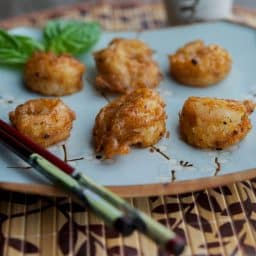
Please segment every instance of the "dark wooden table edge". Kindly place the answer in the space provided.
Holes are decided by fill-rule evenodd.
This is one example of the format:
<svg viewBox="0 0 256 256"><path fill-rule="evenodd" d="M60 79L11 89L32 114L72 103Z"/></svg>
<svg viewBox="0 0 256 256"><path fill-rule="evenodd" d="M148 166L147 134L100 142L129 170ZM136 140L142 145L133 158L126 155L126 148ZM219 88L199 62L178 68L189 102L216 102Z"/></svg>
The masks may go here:
<svg viewBox="0 0 256 256"><path fill-rule="evenodd" d="M106 1L101 1L97 4L87 3L82 3L78 4L61 6L40 11L37 11L22 15L2 20L0 20L0 27L7 29L15 27L27 20L31 20L31 24L33 24L33 20L38 19L41 17L52 18L56 18L66 13L71 13L69 12L80 10L81 12L90 10L90 8L107 6L110 4ZM142 4L138 1L134 0L128 3L117 3L111 4L111 8L118 8L122 9L129 8L133 8L143 6L159 6L159 3L144 3ZM256 10L242 7L236 4L233 8L233 14L236 15L241 14L256 15Z"/></svg>
<svg viewBox="0 0 256 256"><path fill-rule="evenodd" d="M39 11L36 11L14 17L8 18L9 19L0 20L0 27L5 28L11 28L17 26L19 26L19 23L23 22L25 20L29 20L38 19L41 17L54 18L52 19L57 18L62 16L73 11L90 11L90 8L102 8L105 6L109 6L110 4L108 1L100 1L100 2L96 4L92 3L84 3L67 5L63 5L53 8L43 10ZM111 3L111 7L112 8L118 8L123 9L140 7L141 6L145 7L146 6L159 6L159 3L149 3L141 4L140 1L133 0L128 3L122 2L124 3Z"/></svg>

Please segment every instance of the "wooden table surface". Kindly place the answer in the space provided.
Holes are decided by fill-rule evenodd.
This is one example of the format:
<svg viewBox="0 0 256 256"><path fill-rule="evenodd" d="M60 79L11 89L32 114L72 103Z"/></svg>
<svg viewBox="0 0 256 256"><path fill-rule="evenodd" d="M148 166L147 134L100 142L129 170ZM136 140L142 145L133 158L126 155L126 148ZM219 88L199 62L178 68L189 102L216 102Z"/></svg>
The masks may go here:
<svg viewBox="0 0 256 256"><path fill-rule="evenodd" d="M38 1L30 0L10 0L6 1L0 1L0 20L11 17L24 14L31 12L43 10L56 7L62 5L71 5L83 3L93 3L93 4L101 2L103 1L98 0L36 0ZM256 1L254 0L234 0L234 4L249 8L255 8L256 10ZM160 0L142 0L141 3L160 2ZM112 0L112 2L121 2L125 0L123 0ZM105 1L106 2L110 2L109 0ZM131 2L134 0L130 1Z"/></svg>

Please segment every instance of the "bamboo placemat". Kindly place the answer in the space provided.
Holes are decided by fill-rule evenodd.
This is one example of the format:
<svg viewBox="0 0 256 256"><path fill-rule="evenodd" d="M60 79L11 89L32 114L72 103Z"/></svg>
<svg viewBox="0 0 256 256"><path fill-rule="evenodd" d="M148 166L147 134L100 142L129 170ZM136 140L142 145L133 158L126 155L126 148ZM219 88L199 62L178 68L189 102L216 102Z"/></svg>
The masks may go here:
<svg viewBox="0 0 256 256"><path fill-rule="evenodd" d="M25 255L41 255L45 256L66 255L82 256L87 255L127 255L131 256L136 255L140 256L147 255L166 255L162 252L158 251L156 246L145 237L136 233L129 237L124 238L104 225L105 224L70 198L61 198L45 197L1 191L0 212L0 255L8 256ZM213 189L178 195L144 198L133 198L127 199L131 204L148 214L184 237L187 245L183 255L209 255L213 256L230 255L256 255L256 179ZM41 26L46 20L63 16L89 20L94 19L99 20L105 29L118 30L124 29L137 30L166 26L166 19L163 7L158 1L153 1L149 4L142 4L134 0L132 4L113 5L105 4L94 6L86 4L61 8L33 14L1 22L0 26L7 28L24 25ZM256 16L254 12L235 7L233 21L256 27Z"/></svg>

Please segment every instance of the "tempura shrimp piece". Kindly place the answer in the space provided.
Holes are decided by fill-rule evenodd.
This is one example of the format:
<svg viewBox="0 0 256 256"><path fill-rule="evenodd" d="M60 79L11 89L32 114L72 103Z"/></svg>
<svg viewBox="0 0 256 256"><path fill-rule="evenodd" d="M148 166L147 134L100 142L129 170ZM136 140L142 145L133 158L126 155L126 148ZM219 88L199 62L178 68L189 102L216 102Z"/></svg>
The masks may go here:
<svg viewBox="0 0 256 256"><path fill-rule="evenodd" d="M158 142L165 133L166 129L166 119L167 117L164 109L165 105L159 94L148 88L140 88L130 93L120 97L101 109L96 118L93 133L96 152L102 152L106 158L111 158L115 155L120 154L127 154L130 150L130 145L137 145L141 147L147 147L153 145Z"/></svg>
<svg viewBox="0 0 256 256"><path fill-rule="evenodd" d="M124 39L118 38L111 41L108 47L95 53L94 56L98 73L96 80L96 85L98 88L114 92L123 93L130 92L138 88L146 87L149 88L154 88L158 86L162 77L157 63L152 59L153 51L144 42L134 39Z"/></svg>
<svg viewBox="0 0 256 256"><path fill-rule="evenodd" d="M217 83L224 79L227 76L231 69L232 63L231 57L227 51L223 48L217 45L211 44L206 46L202 40L197 40L187 44L183 47L179 49L175 54L169 56L170 72L172 77L178 82L183 84L188 85L199 87L206 87Z"/></svg>
<svg viewBox="0 0 256 256"><path fill-rule="evenodd" d="M74 58L68 55L60 55L58 56L50 52L35 52L32 56L27 62L25 66L24 73L24 79L26 87L33 91L37 92L43 95L54 96L60 96L72 94L81 90L83 86L83 75L85 71L85 65L80 62Z"/></svg>
<svg viewBox="0 0 256 256"><path fill-rule="evenodd" d="M59 99L34 99L28 101L23 104L18 106L15 110L9 113L9 117L14 127L23 134L30 138L35 142L45 147L53 145L68 138L70 134L72 127L72 123L75 118L75 113Z"/></svg>
<svg viewBox="0 0 256 256"><path fill-rule="evenodd" d="M251 123L249 119L249 114L253 112L255 105L252 101L246 101L242 102L233 100L227 100L212 98L189 97L185 102L180 115L180 132L183 139L190 144L199 148L206 149L221 149L226 148L239 142L245 137L252 127Z"/></svg>

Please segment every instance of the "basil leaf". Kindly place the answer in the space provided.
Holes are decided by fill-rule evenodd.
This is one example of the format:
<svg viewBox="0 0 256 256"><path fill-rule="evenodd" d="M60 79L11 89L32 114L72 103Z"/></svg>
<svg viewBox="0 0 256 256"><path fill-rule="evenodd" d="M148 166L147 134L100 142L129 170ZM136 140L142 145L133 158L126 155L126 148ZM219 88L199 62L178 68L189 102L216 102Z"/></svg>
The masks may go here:
<svg viewBox="0 0 256 256"><path fill-rule="evenodd" d="M68 53L73 55L77 55L87 51L97 42L100 36L101 31L99 23L95 22L88 22L69 20L57 20L53 21L49 21L43 31L45 41L46 49L53 52L57 54Z"/></svg>
<svg viewBox="0 0 256 256"><path fill-rule="evenodd" d="M18 35L12 35L3 30L0 29L0 64L16 64L20 65L26 63L26 62L31 55L36 51L44 50L44 47L33 39L29 37Z"/></svg>

